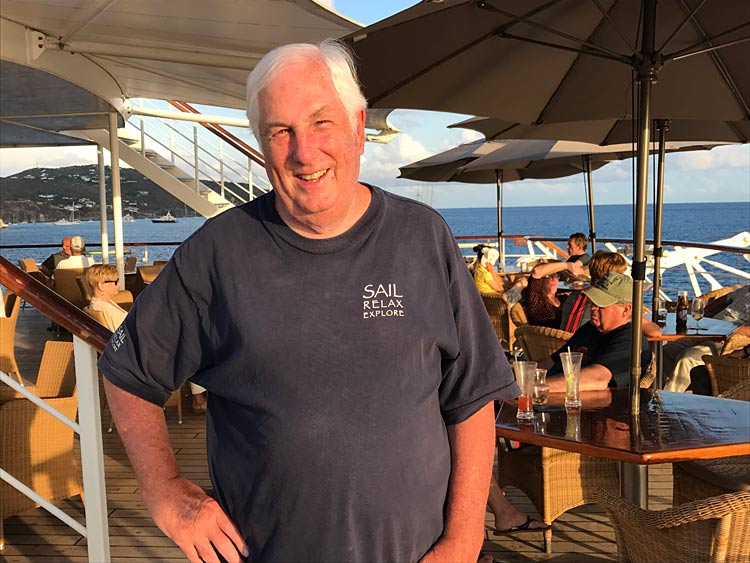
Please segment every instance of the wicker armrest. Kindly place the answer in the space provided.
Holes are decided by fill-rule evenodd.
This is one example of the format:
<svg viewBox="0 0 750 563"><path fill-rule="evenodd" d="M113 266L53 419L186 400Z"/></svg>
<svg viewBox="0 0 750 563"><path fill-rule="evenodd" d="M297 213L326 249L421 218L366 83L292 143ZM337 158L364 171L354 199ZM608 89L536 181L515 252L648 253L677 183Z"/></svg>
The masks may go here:
<svg viewBox="0 0 750 563"><path fill-rule="evenodd" d="M741 492L726 494L687 503L666 510L654 511L644 510L603 489L598 489L595 494L598 503L604 507L613 525L620 555L619 561L643 562L668 561L742 561L748 549L748 545L742 529L750 511L750 492Z"/></svg>

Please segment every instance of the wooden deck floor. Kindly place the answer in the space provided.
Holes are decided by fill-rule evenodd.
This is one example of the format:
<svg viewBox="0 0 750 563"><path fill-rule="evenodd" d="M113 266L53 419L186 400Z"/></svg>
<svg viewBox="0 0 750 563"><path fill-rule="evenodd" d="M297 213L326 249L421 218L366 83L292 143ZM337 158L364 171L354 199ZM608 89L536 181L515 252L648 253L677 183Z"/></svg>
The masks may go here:
<svg viewBox="0 0 750 563"><path fill-rule="evenodd" d="M110 540L112 561L125 563L178 562L187 561L178 548L160 532L149 516L139 495L136 481L117 432L109 433L104 428L104 445ZM499 537L491 536L492 514L487 514L487 529L484 551L493 554L498 561L516 562L535 561L590 563L616 560L614 536L606 515L594 504L569 511L554 522L553 553L550 557L544 553L542 533ZM5 520L6 546L0 560L9 563L75 563L88 561L85 539L43 509L39 508ZM204 487L210 487L205 450L205 416L192 413L188 399L184 398L184 424L177 425L176 407L168 407L166 416L178 462L184 475ZM56 336L45 329L50 323L35 310L27 308L20 315L17 331L16 354L20 370L32 382L41 356L42 341L55 338L70 339L66 333ZM650 468L650 502L653 509L671 506L671 464ZM509 488L507 494L514 505L533 515L534 509L527 497L517 489ZM83 522L83 508L79 498L57 503L70 515Z"/></svg>

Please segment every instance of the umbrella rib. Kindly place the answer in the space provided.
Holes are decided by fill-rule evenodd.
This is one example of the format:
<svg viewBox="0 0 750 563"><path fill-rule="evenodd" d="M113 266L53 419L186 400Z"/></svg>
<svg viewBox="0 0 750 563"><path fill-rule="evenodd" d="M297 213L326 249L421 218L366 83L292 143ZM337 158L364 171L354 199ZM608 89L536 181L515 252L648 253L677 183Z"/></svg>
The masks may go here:
<svg viewBox="0 0 750 563"><path fill-rule="evenodd" d="M489 5L485 2L480 2L480 7L485 9L515 20L512 24L503 25L498 33L501 36L505 35L516 39L525 40L533 43L536 41L522 37L509 34L502 29L518 23L523 23L564 39L567 39L580 45L591 49L597 51L603 55L608 55L615 60L627 60L630 64L630 58L622 54L559 31L531 20L528 15L519 16L493 6ZM579 52L586 52L581 49L567 48L550 43L549 42L548 46L556 47L568 50L573 50ZM546 9L557 2L551 2L543 7ZM529 13L535 16L540 10Z"/></svg>
<svg viewBox="0 0 750 563"><path fill-rule="evenodd" d="M743 38L718 45L711 45L716 38L750 25L750 22L746 22L723 32L713 37L708 37L703 28L697 20L693 18L693 24L699 34L704 38L703 41L690 48L693 48L698 45L706 45L707 47L698 51L690 53L678 52L669 56L667 60L674 60L701 53L707 53L717 68L733 96L744 112L746 118L750 117L750 108L728 70L716 51L721 48L730 46L747 41L750 37Z"/></svg>
<svg viewBox="0 0 750 563"><path fill-rule="evenodd" d="M707 0L703 0L695 6L695 8L690 11L683 20L675 29L672 33L665 41L659 49L655 52L662 53L675 37L685 26L692 19L694 19L695 15L705 4ZM684 8L688 8L683 0L682 4Z"/></svg>
<svg viewBox="0 0 750 563"><path fill-rule="evenodd" d="M710 38L705 39L687 47L663 57L663 61L671 61L712 50L714 50L746 41L750 38L750 36L730 41L726 43L715 46L711 46L711 42L723 36L743 28L750 26L750 22L745 22ZM693 51L693 49L707 45L710 47Z"/></svg>
<svg viewBox="0 0 750 563"><path fill-rule="evenodd" d="M624 43L631 49L632 53L637 53L637 49L630 42L621 32L620 30L611 18L608 12L604 8L598 0L592 0L603 16L610 24L614 30Z"/></svg>
<svg viewBox="0 0 750 563"><path fill-rule="evenodd" d="M526 37L520 36L505 32L498 32L498 37L517 40L525 42L576 53L579 54L593 56L613 61L622 63L630 67L632 63L631 58L624 55L615 53L611 55L597 49L591 50L585 48L588 44L582 44L585 46L580 48L574 47L570 47L546 41L531 39Z"/></svg>

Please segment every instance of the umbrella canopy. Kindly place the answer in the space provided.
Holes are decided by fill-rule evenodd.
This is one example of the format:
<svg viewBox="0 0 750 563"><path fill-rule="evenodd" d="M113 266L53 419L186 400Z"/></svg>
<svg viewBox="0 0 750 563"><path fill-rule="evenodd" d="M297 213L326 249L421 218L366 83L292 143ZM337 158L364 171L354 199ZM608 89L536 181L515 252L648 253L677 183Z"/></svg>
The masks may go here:
<svg viewBox="0 0 750 563"><path fill-rule="evenodd" d="M634 71L658 72L658 80L653 86L651 118L738 121L750 120L750 54L747 41L750 15L746 0L666 1L655 3L654 46L645 57L640 44L645 34L641 0L602 0L593 3L576 0L449 0L421 3L348 36L361 67L360 78L372 107L425 109L497 117L509 122L532 124L626 118L633 116Z"/></svg>
<svg viewBox="0 0 750 563"><path fill-rule="evenodd" d="M585 160L590 159L592 170L598 169L608 162L634 157L635 153L632 144L615 145L604 147L592 144L572 141L525 140L494 141L480 140L465 144L400 168L402 178L428 182L451 181L467 183L495 183L497 171L501 171L505 182L526 179L549 179L569 176L586 170ZM689 143L670 143L665 144L667 152L709 149L717 145Z"/></svg>
<svg viewBox="0 0 750 563"><path fill-rule="evenodd" d="M540 124L542 125L516 124L498 118L488 117L473 117L447 126L451 128L462 128L474 130L483 134L486 139L577 139L581 141L601 145L631 143L637 123L630 119L616 119ZM708 142L746 143L750 141L750 121L694 120L669 120L668 138L672 141L690 142L699 139Z"/></svg>
<svg viewBox="0 0 750 563"><path fill-rule="evenodd" d="M424 2L349 36L363 70L360 79L373 106L439 110L496 117L512 123L542 124L613 119L636 120L637 158L633 244L633 300L630 389L632 416L638 416L643 295L646 265L645 237L650 129L652 119L746 121L750 120L750 75L748 71L750 14L746 0L684 0L671 2L652 0L600 0L590 3L577 0L447 0L436 2ZM624 475L624 489L631 500L645 506L647 490L630 469Z"/></svg>

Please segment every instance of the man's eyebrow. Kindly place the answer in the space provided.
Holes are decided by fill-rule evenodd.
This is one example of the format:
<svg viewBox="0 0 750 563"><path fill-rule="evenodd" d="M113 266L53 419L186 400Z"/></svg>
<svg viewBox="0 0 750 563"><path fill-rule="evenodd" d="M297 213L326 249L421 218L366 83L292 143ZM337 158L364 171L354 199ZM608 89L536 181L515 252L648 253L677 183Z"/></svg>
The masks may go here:
<svg viewBox="0 0 750 563"><path fill-rule="evenodd" d="M308 118L310 122L316 120L329 111L330 107L327 105L322 105L310 113ZM275 128L285 128L290 127L289 123L282 121L274 121L268 122L264 125L265 130L268 131Z"/></svg>

